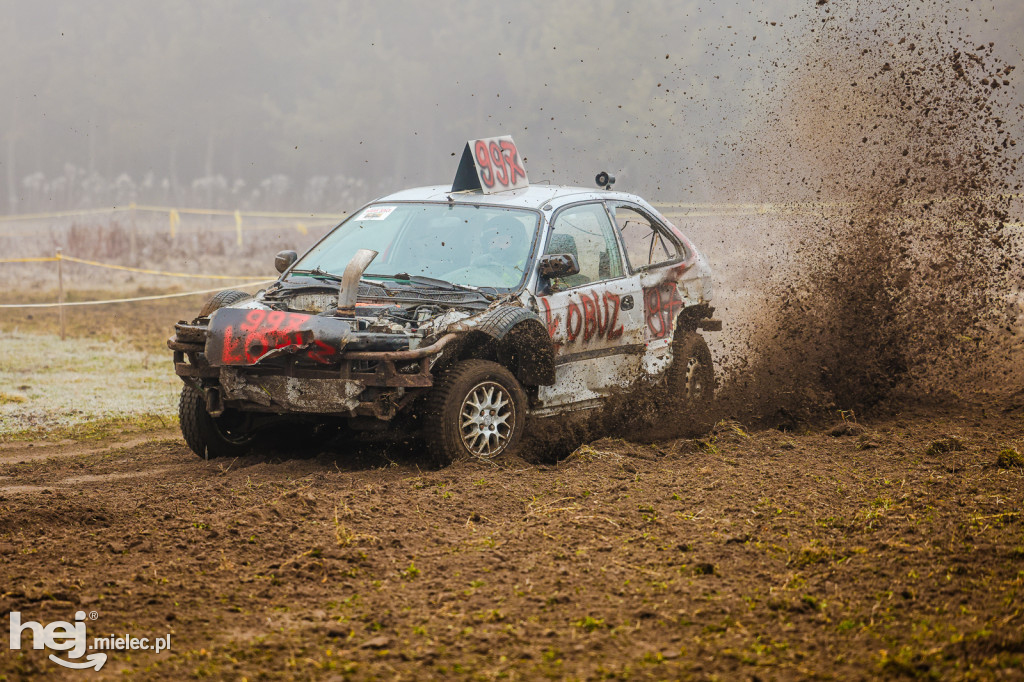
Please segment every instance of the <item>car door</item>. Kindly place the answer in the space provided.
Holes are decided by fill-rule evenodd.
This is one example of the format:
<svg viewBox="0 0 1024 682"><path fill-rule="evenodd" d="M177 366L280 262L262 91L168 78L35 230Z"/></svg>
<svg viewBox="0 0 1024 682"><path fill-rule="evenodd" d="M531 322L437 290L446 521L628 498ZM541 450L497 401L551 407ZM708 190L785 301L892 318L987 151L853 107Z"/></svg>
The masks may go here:
<svg viewBox="0 0 1024 682"><path fill-rule="evenodd" d="M644 347L644 325L639 279L628 272L618 237L607 210L602 202L595 201L568 205L553 216L543 254L572 254L579 264L580 273L549 281L541 281L538 290L538 309L555 347L556 381L552 386L541 386L538 391L539 411L570 406L583 408L596 403L637 378Z"/></svg>
<svg viewBox="0 0 1024 682"><path fill-rule="evenodd" d="M608 208L620 233L630 271L637 278L641 294L639 301L643 320L643 341L646 346L643 362L643 371L649 375L661 374L671 361L671 345L678 316L687 303L682 294L679 281L679 266L688 256L686 249L663 224L638 205L624 201L608 201Z"/></svg>

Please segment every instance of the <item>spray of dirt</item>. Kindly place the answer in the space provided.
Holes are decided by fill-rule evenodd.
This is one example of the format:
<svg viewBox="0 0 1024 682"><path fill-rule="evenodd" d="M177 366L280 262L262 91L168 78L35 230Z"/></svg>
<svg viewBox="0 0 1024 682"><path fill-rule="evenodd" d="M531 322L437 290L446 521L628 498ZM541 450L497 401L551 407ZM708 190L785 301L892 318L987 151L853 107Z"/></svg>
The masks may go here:
<svg viewBox="0 0 1024 682"><path fill-rule="evenodd" d="M929 1L898 11L884 1L837 4L819 0L786 58L772 63L784 72L764 123L749 135L751 164L742 175L759 180L762 196L793 201L777 208L798 224L783 276L768 280L758 327L744 343L743 358L724 379L721 395L725 411L737 416L783 421L834 409L866 410L883 403L963 394L965 381L988 381L996 388L1017 341L1013 307L1020 280L1021 229L1013 216L1019 213L1019 154L1013 128L1022 118L1012 96L1014 67L1000 60L992 43L974 44L955 27L949 4Z"/></svg>

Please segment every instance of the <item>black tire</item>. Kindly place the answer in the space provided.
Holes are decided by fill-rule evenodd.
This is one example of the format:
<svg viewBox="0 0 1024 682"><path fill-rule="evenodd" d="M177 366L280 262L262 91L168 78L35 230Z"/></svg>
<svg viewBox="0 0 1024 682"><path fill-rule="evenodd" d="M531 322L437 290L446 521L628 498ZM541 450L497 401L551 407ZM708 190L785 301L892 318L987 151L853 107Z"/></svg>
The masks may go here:
<svg viewBox="0 0 1024 682"><path fill-rule="evenodd" d="M254 441L254 436L247 416L237 411L228 410L220 417L214 418L207 412L205 398L201 391L190 385L184 385L179 402L179 418L181 432L190 449L199 457L205 459L220 457L234 457L246 455L250 452Z"/></svg>
<svg viewBox="0 0 1024 682"><path fill-rule="evenodd" d="M484 360L465 360L455 364L441 375L430 394L425 407L427 447L434 459L441 465L472 458L489 461L502 454L515 454L522 443L525 429L527 397L519 383L509 370L497 363Z"/></svg>
<svg viewBox="0 0 1024 682"><path fill-rule="evenodd" d="M207 301L200 311L199 317L207 317L213 312L219 309L247 299L251 298L251 294L237 290L225 290L216 294Z"/></svg>
<svg viewBox="0 0 1024 682"><path fill-rule="evenodd" d="M666 384L676 405L684 409L697 409L708 404L713 399L715 382L713 362L710 351L703 337L695 332L682 332L673 340L673 361L666 374Z"/></svg>

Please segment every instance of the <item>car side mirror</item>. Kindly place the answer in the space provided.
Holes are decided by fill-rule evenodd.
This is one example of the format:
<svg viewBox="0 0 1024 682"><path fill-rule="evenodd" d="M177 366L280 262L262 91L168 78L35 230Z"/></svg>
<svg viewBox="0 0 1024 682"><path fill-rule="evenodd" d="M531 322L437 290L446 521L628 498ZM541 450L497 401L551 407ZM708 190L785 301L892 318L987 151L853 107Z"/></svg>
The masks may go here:
<svg viewBox="0 0 1024 682"><path fill-rule="evenodd" d="M275 257L275 268L279 273L283 273L296 262L298 256L296 251L286 250L278 253Z"/></svg>
<svg viewBox="0 0 1024 682"><path fill-rule="evenodd" d="M538 268L538 272L543 277L550 278L560 278L578 274L580 270L578 262L575 256L571 254L548 254L541 257Z"/></svg>

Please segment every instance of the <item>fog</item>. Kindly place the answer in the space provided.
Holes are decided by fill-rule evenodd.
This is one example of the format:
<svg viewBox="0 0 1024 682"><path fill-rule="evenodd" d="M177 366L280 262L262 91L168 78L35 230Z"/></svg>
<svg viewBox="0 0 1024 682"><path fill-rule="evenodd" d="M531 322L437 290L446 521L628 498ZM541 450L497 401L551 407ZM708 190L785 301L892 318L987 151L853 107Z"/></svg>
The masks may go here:
<svg viewBox="0 0 1024 682"><path fill-rule="evenodd" d="M763 119L767 100L777 100L786 85L773 65L809 35L824 10L813 0L714 3L655 0L646 2L393 3L240 1L200 2L111 0L104 2L3 2L0 29L0 137L0 214L115 205L131 201L232 208L350 210L351 204L403 186L450 182L466 139L512 133L524 155L531 181L592 185L594 173L606 169L619 177L618 186L658 200L726 200L735 193L734 166L753 141L746 132ZM961 0L942 9L978 41L996 41L1005 60L1020 62L1024 6L1016 1L972 2Z"/></svg>

